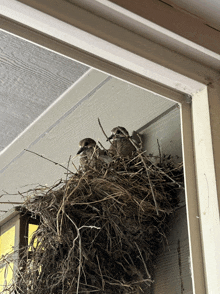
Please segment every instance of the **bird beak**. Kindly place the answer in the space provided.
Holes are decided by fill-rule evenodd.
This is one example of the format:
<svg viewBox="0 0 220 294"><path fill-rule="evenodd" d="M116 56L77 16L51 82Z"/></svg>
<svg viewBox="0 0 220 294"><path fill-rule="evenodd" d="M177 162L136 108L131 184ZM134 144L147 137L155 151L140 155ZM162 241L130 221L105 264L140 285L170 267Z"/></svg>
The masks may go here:
<svg viewBox="0 0 220 294"><path fill-rule="evenodd" d="M111 140L114 136L114 134L113 134L109 137L108 137L106 141L107 141Z"/></svg>
<svg viewBox="0 0 220 294"><path fill-rule="evenodd" d="M85 149L85 147L82 147L78 150L77 155L84 151Z"/></svg>

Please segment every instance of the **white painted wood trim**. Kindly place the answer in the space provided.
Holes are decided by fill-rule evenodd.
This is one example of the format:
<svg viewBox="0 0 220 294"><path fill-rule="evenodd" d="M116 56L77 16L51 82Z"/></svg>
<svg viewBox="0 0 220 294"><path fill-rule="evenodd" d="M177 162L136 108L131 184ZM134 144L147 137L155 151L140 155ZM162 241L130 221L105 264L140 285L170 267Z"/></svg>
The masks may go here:
<svg viewBox="0 0 220 294"><path fill-rule="evenodd" d="M205 85L178 73L165 67L124 49L123 48L112 44L102 39L66 23L28 6L14 0L0 0L1 6L1 13L6 17L10 18L31 28L40 31L45 34L57 39L62 42L69 44L83 51L112 63L144 77L155 82L169 87L178 91L192 95L192 93L202 90ZM74 12L79 17L80 13L84 13L82 9L74 6ZM133 32L130 36L130 40L132 40ZM62 2L63 8L66 2ZM111 22L107 24L111 27ZM144 41L141 37L139 41Z"/></svg>
<svg viewBox="0 0 220 294"><path fill-rule="evenodd" d="M220 183L219 172L219 160L218 155L214 156L214 149L219 151L219 133L215 134L218 140L213 140L213 128L220 123L220 118L216 114L215 118L209 110L214 108L216 113L220 113L220 106L218 102L220 97L218 84L213 84L211 91L208 87L199 92L195 93L192 98L192 105L181 103L182 119L182 129L183 151L185 174L186 200L191 259L194 293L198 294L203 293L220 293L220 220L219 181ZM204 273L201 271L204 266ZM213 88L217 88L214 92Z"/></svg>
<svg viewBox="0 0 220 294"><path fill-rule="evenodd" d="M103 17L129 29L134 32L145 35L151 40L158 43L162 44L166 46L169 42L169 48L173 50L177 50L183 54L190 57L200 58L199 60L203 62L207 61L207 64L215 68L216 66L220 65L220 55L177 34L132 12L110 1L104 0L94 0L96 1L86 0L83 1L79 0L71 0L71 2L85 9L90 11L94 11ZM147 1L145 0L144 1L146 5Z"/></svg>
<svg viewBox="0 0 220 294"><path fill-rule="evenodd" d="M212 127L210 121L210 104L213 100L212 93L208 93L208 89L205 89L200 92L193 95L192 104L192 115L194 139L195 161L196 174L198 194L198 202L199 212L198 217L200 220L202 235L201 233L204 258L204 267L207 286L207 293L220 293L220 219L219 221L220 214L218 194L217 183L218 179L216 177L216 165L219 164L215 158L213 150L214 144L212 137ZM216 103L213 107L219 107Z"/></svg>
<svg viewBox="0 0 220 294"><path fill-rule="evenodd" d="M39 11L13 0L0 0L3 16L23 24L36 31L40 31L39 35L44 34L50 36L52 42L57 39L57 46L54 42L54 50L62 44L76 48L86 56L95 57L95 61L102 64L102 69L108 72L114 72L116 76L126 79L151 90L166 96L170 90L171 98L181 104L182 118L182 129L185 175L186 193L189 237L191 257L193 285L194 294L211 294L220 293L220 260L219 256L220 236L218 188L219 176L216 172L219 165L218 158L214 155L213 150L219 147L213 143L212 125L217 121L210 112L210 103L215 107L212 97L215 93L208 91L204 81L215 86L220 76L214 71L192 61L193 67L189 63L185 64L186 59L182 58L182 66L186 74L184 76L181 69L171 70L168 65L175 67L175 63L181 56L177 53L173 54L173 61L169 60L170 64L165 65L162 61L157 63L149 60L142 56L137 48L132 52L105 40ZM133 33L129 37L135 37L146 45L154 45ZM166 51L161 47L157 47L157 54L161 51L161 55ZM28 28L17 25L20 30L25 30ZM188 97L189 93L192 97L192 105ZM219 58L210 53L210 58ZM108 23L110 29L112 24ZM207 57L209 52L205 51ZM209 81L208 76L212 77ZM198 82L202 80L204 83Z"/></svg>
<svg viewBox="0 0 220 294"><path fill-rule="evenodd" d="M183 154L184 171L186 207L187 215L188 234L189 240L190 257L192 278L193 292L195 294L206 294L206 290L204 272L203 264L202 247L202 243L200 231L199 208L198 209L197 191L196 180L195 162L193 146L193 134L192 113L192 109L191 104L187 103L183 103L181 106L181 126L182 132Z"/></svg>
<svg viewBox="0 0 220 294"><path fill-rule="evenodd" d="M116 5L114 9L107 4L96 0L91 2L98 4L93 6L88 7L88 1L80 1L74 0L70 1L52 0L21 0L17 1L13 0L0 0L2 4L2 18L0 23L2 28L17 34L41 44L44 38L44 45L56 51L60 52L60 46L62 38L66 36L66 29L61 34L54 25L52 29L56 31L59 41L56 42L56 38L51 35L46 35L47 29L51 25L50 20L54 18L73 27L80 29L80 31L89 33L91 45L85 55L82 47L72 46L73 53L71 50L63 54L80 59L79 52L83 55L82 61L86 59L87 64L92 65L89 60L93 59L93 65L95 56L100 60L94 66L100 68L101 60L102 55L96 55L96 43L92 42L91 36L95 36L99 40L106 41L107 46L103 49L108 49L114 45L136 54L155 63L180 73L200 82L207 84L219 78L219 73L220 63L218 54L217 54L183 38L162 27L140 18L131 17L132 13L127 12ZM63 42L63 47L61 51L66 49L71 46L71 37L68 42ZM39 17L39 11L43 12L45 25ZM216 44L218 36L211 34L215 30L211 30L209 38L213 35ZM198 30L203 32L206 27L201 27L197 27ZM19 22L23 25L22 29L17 28ZM172 17L180 17L176 10L177 16L172 14ZM24 3L30 6L20 6ZM182 21L186 15L181 15ZM139 4L144 0L138 0ZM154 18L158 15L154 12ZM55 42L52 46L52 38ZM46 41L45 36L50 39ZM146 0L145 1L150 2L153 0ZM159 7L162 2L158 2ZM33 28L32 23L31 18L33 18ZM28 24L25 28L23 24ZM35 13L38 18L34 17ZM115 10L119 10L118 14ZM109 54L112 54L111 49ZM108 63L111 62L109 58Z"/></svg>

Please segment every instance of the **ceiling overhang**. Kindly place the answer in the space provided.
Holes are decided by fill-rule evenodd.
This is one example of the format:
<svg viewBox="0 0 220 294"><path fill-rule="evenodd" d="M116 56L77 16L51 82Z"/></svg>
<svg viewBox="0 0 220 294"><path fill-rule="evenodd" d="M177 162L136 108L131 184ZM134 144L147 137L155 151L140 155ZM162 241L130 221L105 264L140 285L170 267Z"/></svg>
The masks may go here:
<svg viewBox="0 0 220 294"><path fill-rule="evenodd" d="M37 1L27 0L18 1L10 0L1 0L2 4L2 27L7 30L54 50L100 69L105 70L102 61L109 64L113 67L117 62L114 55L124 55L123 49L131 53L129 60L134 60L136 51L143 58L185 75L206 85L219 79L220 58L219 51L220 35L218 32L204 25L190 16L178 11L172 11L173 15L173 26L175 26L175 19L188 21L188 16L191 20L191 31L197 30L203 32L204 38L200 38L201 42L195 43L196 38L192 39L183 37L175 32L166 28L166 19L163 24L158 25L156 19L159 18L161 8L156 12L154 5L150 1L145 15L141 16L134 14L135 10L131 12L109 1L93 1L92 5L87 1L80 2L76 0L72 1L48 0L41 0ZM154 9L155 22L149 21L148 12ZM113 46L114 54L109 50L110 44ZM149 64L145 64L145 68L149 68ZM188 32L188 26L184 31ZM114 74L114 68L110 73ZM168 13L165 8L164 13ZM128 60L124 61L128 64Z"/></svg>

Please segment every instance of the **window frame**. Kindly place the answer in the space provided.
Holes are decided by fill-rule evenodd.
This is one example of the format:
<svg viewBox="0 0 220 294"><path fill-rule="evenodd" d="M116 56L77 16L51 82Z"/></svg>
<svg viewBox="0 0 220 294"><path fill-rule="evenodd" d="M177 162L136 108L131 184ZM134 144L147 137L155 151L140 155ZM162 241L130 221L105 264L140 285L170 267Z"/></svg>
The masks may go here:
<svg viewBox="0 0 220 294"><path fill-rule="evenodd" d="M16 1L12 0L0 0L3 5L1 20L2 29L12 33L105 72L180 103L183 150L183 156L185 173L186 205L193 289L193 294L218 293L220 288L220 253L218 253L220 246L220 208L218 192L220 188L220 160L218 154L220 139L218 133L220 106L220 95L219 74L216 70L216 65L220 60L219 55L181 37L159 26L125 10L108 1L100 0L94 1L93 13L89 9L87 1L79 7L78 1L44 0L35 1L31 0ZM184 46L197 52L199 58L211 63L209 67L198 61L193 60L191 54L183 55ZM129 29L128 23L136 25L142 25L141 32ZM171 39L176 41L177 52L173 51L169 43ZM114 19L107 19L112 12L116 13ZM97 23L102 27L102 31L97 29ZM165 41L164 45L159 41L160 37ZM123 15L123 25L119 22Z"/></svg>

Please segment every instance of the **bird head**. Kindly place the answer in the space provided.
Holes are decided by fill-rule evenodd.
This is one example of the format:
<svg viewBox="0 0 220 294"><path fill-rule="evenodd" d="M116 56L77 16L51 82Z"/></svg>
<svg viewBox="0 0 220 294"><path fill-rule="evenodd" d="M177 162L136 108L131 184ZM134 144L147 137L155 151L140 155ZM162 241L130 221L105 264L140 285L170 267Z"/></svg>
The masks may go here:
<svg viewBox="0 0 220 294"><path fill-rule="evenodd" d="M80 148L77 153L77 155L83 152L84 151L89 149L92 148L94 149L97 148L96 142L92 139L90 138L86 138L84 139L79 142L79 146Z"/></svg>
<svg viewBox="0 0 220 294"><path fill-rule="evenodd" d="M112 139L122 138L129 137L129 134L127 130L123 127L118 126L118 127L113 128L111 131L111 133L112 133L110 137L107 138L107 142L108 141Z"/></svg>

